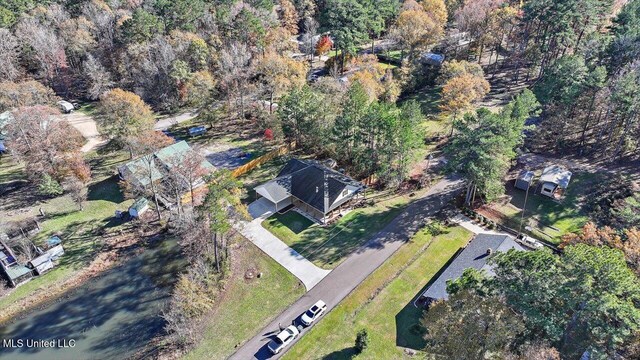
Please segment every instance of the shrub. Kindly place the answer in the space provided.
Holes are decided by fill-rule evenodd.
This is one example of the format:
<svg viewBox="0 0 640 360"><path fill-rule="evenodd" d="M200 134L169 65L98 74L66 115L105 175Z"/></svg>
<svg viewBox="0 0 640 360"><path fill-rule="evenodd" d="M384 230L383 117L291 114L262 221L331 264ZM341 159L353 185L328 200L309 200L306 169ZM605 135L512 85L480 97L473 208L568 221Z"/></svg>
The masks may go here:
<svg viewBox="0 0 640 360"><path fill-rule="evenodd" d="M53 197L61 195L64 193L63 187L57 181L47 174L44 174L41 179L38 186L38 191L41 195L49 197Z"/></svg>
<svg viewBox="0 0 640 360"><path fill-rule="evenodd" d="M363 329L358 332L355 343L356 352L359 354L363 352L368 346L369 342L368 331L367 333L366 329Z"/></svg>

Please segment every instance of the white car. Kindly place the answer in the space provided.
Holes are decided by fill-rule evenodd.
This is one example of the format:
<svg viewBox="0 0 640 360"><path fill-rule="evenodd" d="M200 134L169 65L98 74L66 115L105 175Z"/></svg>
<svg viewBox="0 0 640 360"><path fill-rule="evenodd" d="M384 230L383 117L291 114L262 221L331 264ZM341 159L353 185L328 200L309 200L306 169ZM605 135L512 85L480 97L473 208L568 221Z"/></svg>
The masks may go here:
<svg viewBox="0 0 640 360"><path fill-rule="evenodd" d="M294 340L299 334L298 330L294 325L290 325L278 334L275 339L269 342L268 347L269 349L274 355L279 353L282 349Z"/></svg>
<svg viewBox="0 0 640 360"><path fill-rule="evenodd" d="M310 325L326 311L327 306L322 300L318 300L314 305L301 316L301 322L306 326Z"/></svg>
<svg viewBox="0 0 640 360"><path fill-rule="evenodd" d="M522 237L518 239L522 245L523 245L535 250L540 249L544 247L544 245L538 241L528 236L524 235Z"/></svg>

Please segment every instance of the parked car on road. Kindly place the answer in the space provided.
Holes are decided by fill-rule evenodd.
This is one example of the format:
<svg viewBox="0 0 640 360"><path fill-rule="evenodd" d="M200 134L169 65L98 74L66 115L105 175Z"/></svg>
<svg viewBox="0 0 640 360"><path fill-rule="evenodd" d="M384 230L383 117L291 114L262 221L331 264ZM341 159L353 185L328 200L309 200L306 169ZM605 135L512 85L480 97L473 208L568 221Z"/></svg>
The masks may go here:
<svg viewBox="0 0 640 360"><path fill-rule="evenodd" d="M314 305L301 316L301 321L305 326L309 326L318 318L323 315L326 310L327 306L322 300L318 300Z"/></svg>
<svg viewBox="0 0 640 360"><path fill-rule="evenodd" d="M294 325L290 325L278 334L275 339L271 340L268 345L269 350L274 354L278 354L281 350L294 340L299 334L298 330Z"/></svg>

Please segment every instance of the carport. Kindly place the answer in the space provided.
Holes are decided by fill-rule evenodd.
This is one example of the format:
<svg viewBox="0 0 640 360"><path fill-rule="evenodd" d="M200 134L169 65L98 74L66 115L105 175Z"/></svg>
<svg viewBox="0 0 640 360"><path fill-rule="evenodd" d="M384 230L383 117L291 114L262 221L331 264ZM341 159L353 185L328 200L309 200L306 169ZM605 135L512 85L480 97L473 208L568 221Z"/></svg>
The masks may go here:
<svg viewBox="0 0 640 360"><path fill-rule="evenodd" d="M292 197L286 188L279 184L277 180L273 180L261 185L260 185L255 188L256 194L270 201L275 207L276 212L281 209L292 204Z"/></svg>

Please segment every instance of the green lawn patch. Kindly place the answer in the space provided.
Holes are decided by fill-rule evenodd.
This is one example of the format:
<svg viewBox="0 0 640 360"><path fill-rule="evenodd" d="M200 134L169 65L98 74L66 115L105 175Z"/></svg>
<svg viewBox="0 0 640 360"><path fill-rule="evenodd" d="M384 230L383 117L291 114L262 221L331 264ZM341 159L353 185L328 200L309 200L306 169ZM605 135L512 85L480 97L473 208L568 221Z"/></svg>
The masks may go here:
<svg viewBox="0 0 640 360"><path fill-rule="evenodd" d="M420 105L423 113L430 117L435 117L440 113L439 106L441 99L441 86L425 86L425 87L407 96L403 97L400 101L401 103L409 100L413 100L417 101Z"/></svg>
<svg viewBox="0 0 640 360"><path fill-rule="evenodd" d="M284 223L280 221L278 216L265 220L262 225L285 243L318 266L328 269L334 268L350 254L358 248L374 234L379 231L398 215L408 204L411 199L407 196L397 196L378 202L375 205L353 210L335 223L325 227L315 224L300 232L294 232Z"/></svg>
<svg viewBox="0 0 640 360"><path fill-rule="evenodd" d="M44 208L46 215L45 220L40 223L41 230L32 241L40 245L45 240L55 234L61 237L65 251L65 256L61 257L56 267L45 275L37 277L0 299L0 308L27 297L35 291L45 289L55 283L70 279L92 261L103 245L100 239L102 235L116 232L133 225L129 223L122 223L114 218L115 209L126 210L132 201L124 199L119 187L117 176L113 175L117 163L127 158L120 152L115 152L88 160L93 172L94 180L88 185L88 197L82 210L66 195L47 200L37 206ZM31 212L38 211L31 208Z"/></svg>
<svg viewBox="0 0 640 360"><path fill-rule="evenodd" d="M279 237L283 237L292 236L286 233L291 231L295 235L299 234L314 224L314 222L299 213L295 211L289 211L284 214L277 213L263 222L263 226L268 229L273 233L280 233Z"/></svg>
<svg viewBox="0 0 640 360"><path fill-rule="evenodd" d="M395 359L408 358L400 346L419 350L423 348L422 329L418 323L423 311L413 306L413 300L422 293L429 282L459 249L467 243L473 234L460 227L445 228L445 233L434 237L424 230L419 231L414 237L362 283L295 345L285 354L284 359L349 359L355 354L354 343L357 332L361 329L366 329L369 334L369 347L357 358L370 359Z"/></svg>
<svg viewBox="0 0 640 360"><path fill-rule="evenodd" d="M276 316L304 294L304 288L295 277L248 241L243 240L242 259L238 268L242 271L251 268L263 273L262 277L246 281L240 273L238 278L230 280L224 296L220 300L218 307L213 313L207 316L208 325L205 329L203 341L193 350L185 356L185 359L226 359L234 352L235 348L253 336Z"/></svg>
<svg viewBox="0 0 640 360"><path fill-rule="evenodd" d="M564 198L559 202L535 192L535 186L530 190L526 205L525 220L525 226L529 225L533 230L531 235L559 244L563 235L579 231L589 219L583 208L585 199L597 183L603 180L604 174L597 174L582 172L574 173ZM510 202L505 204L492 204L491 207L504 215L503 223L507 226L517 230L519 228L522 211L524 205L525 191L515 188L510 183L507 187L507 193L511 198Z"/></svg>
<svg viewBox="0 0 640 360"><path fill-rule="evenodd" d="M0 156L0 185L14 181L26 179L26 175L24 172L24 166L16 161L13 160L11 156L6 154Z"/></svg>

